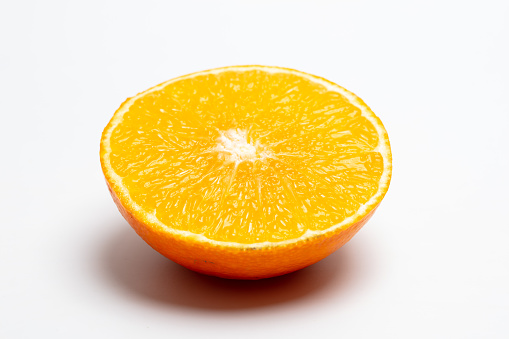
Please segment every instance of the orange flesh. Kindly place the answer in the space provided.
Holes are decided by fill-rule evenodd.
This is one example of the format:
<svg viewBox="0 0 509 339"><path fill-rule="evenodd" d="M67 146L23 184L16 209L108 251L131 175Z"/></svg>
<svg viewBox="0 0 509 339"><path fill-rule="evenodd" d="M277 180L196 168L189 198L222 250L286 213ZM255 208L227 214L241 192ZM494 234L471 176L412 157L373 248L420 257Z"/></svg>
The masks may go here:
<svg viewBox="0 0 509 339"><path fill-rule="evenodd" d="M376 130L360 111L339 93L329 91L323 86L293 74L249 70L245 71L226 71L219 74L207 74L178 80L135 101L111 135L111 166L121 178L133 201L148 213L153 214L168 227L203 235L212 240L242 243L276 242L300 237L308 230L324 230L339 223L353 214L377 192L384 166L382 156L375 150L379 142Z"/></svg>

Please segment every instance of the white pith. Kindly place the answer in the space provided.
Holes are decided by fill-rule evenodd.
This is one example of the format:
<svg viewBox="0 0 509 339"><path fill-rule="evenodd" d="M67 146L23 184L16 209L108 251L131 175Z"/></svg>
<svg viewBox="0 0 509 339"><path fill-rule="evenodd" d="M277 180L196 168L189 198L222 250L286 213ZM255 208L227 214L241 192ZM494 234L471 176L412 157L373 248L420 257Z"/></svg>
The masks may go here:
<svg viewBox="0 0 509 339"><path fill-rule="evenodd" d="M253 161L257 159L263 159L268 155L268 151L263 150L259 145L250 143L248 140L247 132L245 130L237 129L231 129L224 131L220 131L220 135L217 141L217 145L214 150L220 154L226 162L234 162L237 164L244 161Z"/></svg>
<svg viewBox="0 0 509 339"><path fill-rule="evenodd" d="M136 217L166 232L197 241L217 245L249 249L266 248L272 246L279 246L307 240L314 237L334 232L343 227L351 224L360 220L375 207L381 195L385 193L389 184L392 169L390 148L387 134L377 117L356 96L339 86L312 75L288 69L263 66L239 66L210 70L192 74L173 79L152 88L126 101L116 113L110 122L108 128L103 134L102 146L104 150L104 168L116 194L124 206L128 206ZM379 183L378 191L364 204L358 210L355 214L345 219L340 223L321 231L314 231L308 230L298 238L277 242L264 242L247 244L228 242L227 243L210 239L200 234L196 234L188 231L175 230L161 222L154 214L144 210L131 199L128 191L122 183L122 178L114 172L110 163L110 137L114 129L122 122L123 116L129 108L139 97L158 90L174 82L201 75L210 74L217 74L226 71L248 71L257 70L270 73L288 73L297 75L323 86L330 91L339 93L348 99L350 103L358 108L363 116L371 122L376 129L379 137L379 143L374 151L379 152L384 162L384 170ZM241 130L224 130L219 138L216 150L226 154L234 162L248 161L262 156L256 146L248 142L246 132Z"/></svg>

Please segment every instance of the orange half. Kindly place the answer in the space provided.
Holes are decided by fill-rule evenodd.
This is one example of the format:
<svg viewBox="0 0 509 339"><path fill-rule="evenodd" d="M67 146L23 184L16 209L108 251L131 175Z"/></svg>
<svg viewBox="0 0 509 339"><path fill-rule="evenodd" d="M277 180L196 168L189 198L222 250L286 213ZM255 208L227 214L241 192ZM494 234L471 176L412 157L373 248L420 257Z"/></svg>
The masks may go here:
<svg viewBox="0 0 509 339"><path fill-rule="evenodd" d="M204 71L172 79L130 98L122 104L104 130L101 141L101 164L111 194L121 213L141 237L157 251L174 261L195 271L226 278L257 279L289 273L319 261L347 242L371 216L388 190L392 166L388 135L381 122L361 99L345 89L320 77L285 68L261 66L235 66Z"/></svg>

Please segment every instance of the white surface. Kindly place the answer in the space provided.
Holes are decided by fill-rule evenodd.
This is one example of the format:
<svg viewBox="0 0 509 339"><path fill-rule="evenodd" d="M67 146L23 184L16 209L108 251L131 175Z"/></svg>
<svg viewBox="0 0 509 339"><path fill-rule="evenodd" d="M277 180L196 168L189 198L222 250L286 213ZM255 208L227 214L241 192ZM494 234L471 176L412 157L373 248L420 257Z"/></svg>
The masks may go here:
<svg viewBox="0 0 509 339"><path fill-rule="evenodd" d="M328 1L302 2L287 1L177 2L24 2L4 1L0 6L1 186L2 226L0 238L0 338L197 338L308 338L312 337L371 338L509 338L509 225L507 214L509 183L509 97L509 3L505 1L442 1L417 3L404 1ZM99 164L99 139L103 127L124 99L172 77L208 68L237 64L266 64L294 68L328 78L361 96L384 122L392 142L394 170L390 191L372 220L342 249L314 266L291 275L258 282L227 281L194 274L161 257L136 236L117 211L106 189Z"/></svg>

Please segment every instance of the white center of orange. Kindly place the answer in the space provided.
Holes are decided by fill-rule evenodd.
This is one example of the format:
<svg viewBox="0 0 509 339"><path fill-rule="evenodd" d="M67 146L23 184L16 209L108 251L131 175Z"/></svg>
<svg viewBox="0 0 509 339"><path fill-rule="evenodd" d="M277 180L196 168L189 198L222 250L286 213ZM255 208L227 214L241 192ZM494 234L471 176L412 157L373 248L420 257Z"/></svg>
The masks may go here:
<svg viewBox="0 0 509 339"><path fill-rule="evenodd" d="M234 162L239 163L243 161L254 161L257 157L257 148L252 144L248 142L247 133L246 131L239 129L232 129L220 132L220 135L218 139L218 143L216 147L216 151L223 154L226 159Z"/></svg>

